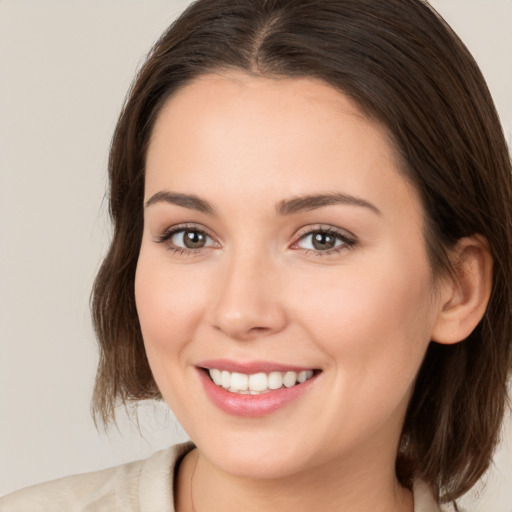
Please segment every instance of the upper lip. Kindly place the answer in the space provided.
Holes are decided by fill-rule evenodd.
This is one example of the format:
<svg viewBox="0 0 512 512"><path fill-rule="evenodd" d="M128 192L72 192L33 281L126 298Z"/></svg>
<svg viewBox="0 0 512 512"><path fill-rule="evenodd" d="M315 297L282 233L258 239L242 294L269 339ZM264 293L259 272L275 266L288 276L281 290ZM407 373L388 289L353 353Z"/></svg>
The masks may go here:
<svg viewBox="0 0 512 512"><path fill-rule="evenodd" d="M315 368L308 366L293 365L266 361L261 361L257 360L253 361L234 361L226 359L215 359L202 361L196 364L197 367L207 369L217 369L223 371L235 372L244 374L267 373L275 371L282 372L293 371L298 372L306 370L314 370Z"/></svg>

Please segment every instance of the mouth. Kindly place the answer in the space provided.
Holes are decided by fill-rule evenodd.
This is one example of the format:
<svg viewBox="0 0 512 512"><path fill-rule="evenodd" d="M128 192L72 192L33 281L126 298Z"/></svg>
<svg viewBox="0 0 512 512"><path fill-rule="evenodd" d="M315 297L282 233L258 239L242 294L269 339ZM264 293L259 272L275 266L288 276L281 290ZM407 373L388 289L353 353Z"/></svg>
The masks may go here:
<svg viewBox="0 0 512 512"><path fill-rule="evenodd" d="M213 404L229 415L254 418L269 415L295 402L314 387L322 370L304 367L297 367L263 362L239 363L223 360L201 362L196 368L206 394Z"/></svg>
<svg viewBox="0 0 512 512"><path fill-rule="evenodd" d="M284 388L290 388L304 383L312 378L315 374L315 370L287 371L273 371L268 373L262 372L248 374L223 370L216 368L206 369L210 378L213 383L229 392L245 395L258 395L267 393Z"/></svg>

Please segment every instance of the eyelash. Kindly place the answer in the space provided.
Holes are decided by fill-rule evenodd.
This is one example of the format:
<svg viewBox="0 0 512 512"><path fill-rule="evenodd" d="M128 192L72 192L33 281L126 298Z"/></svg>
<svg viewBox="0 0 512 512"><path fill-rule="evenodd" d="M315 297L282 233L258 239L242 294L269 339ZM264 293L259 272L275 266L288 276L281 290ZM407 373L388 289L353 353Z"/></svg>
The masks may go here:
<svg viewBox="0 0 512 512"><path fill-rule="evenodd" d="M167 249L179 255L185 255L183 256L198 254L202 249L210 247L208 246L195 249L176 246L170 241L177 233L189 231L197 233L213 240L213 237L208 234L205 230L193 225L178 225L166 230L155 238L155 242L158 243L165 244Z"/></svg>
<svg viewBox="0 0 512 512"><path fill-rule="evenodd" d="M316 233L321 233L322 235L335 237L341 243L333 248L324 250L306 249L301 249L308 255L313 254L316 256L324 256L336 254L346 250L352 249L357 245L357 241L355 237L330 226L320 226L303 228L296 236L296 240L290 247L295 250L301 250L297 247L300 242L305 240L308 236L312 236ZM183 256L194 255L200 253L202 249L207 249L214 245L204 246L196 249L192 248L178 247L169 241L178 233L187 231L194 232L213 240L213 237L206 231L194 225L179 225L168 229L154 239L156 243L165 244L168 250Z"/></svg>
<svg viewBox="0 0 512 512"><path fill-rule="evenodd" d="M340 252L352 249L357 245L357 241L355 237L344 231L339 230L330 226L324 226L321 225L314 227L309 226L300 231L297 235L297 241L292 244L292 248L298 245L298 243L306 239L307 237L312 236L316 233L320 233L325 236L330 236L334 237L341 242L339 245L327 250L303 249L307 255L313 254L316 256L326 256L340 253Z"/></svg>

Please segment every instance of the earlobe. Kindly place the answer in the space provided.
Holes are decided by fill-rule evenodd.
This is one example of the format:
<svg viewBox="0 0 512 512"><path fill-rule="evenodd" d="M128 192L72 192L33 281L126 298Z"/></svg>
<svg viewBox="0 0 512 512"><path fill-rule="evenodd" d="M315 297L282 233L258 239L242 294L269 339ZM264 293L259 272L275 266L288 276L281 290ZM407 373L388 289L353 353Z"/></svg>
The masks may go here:
<svg viewBox="0 0 512 512"><path fill-rule="evenodd" d="M482 235L473 235L459 240L451 253L451 257L453 264L453 274L447 277L442 283L440 293L439 312L431 336L432 341L444 344L453 344L461 341L468 337L478 324L485 313L491 292L492 286L492 269L493 263L487 240Z"/></svg>

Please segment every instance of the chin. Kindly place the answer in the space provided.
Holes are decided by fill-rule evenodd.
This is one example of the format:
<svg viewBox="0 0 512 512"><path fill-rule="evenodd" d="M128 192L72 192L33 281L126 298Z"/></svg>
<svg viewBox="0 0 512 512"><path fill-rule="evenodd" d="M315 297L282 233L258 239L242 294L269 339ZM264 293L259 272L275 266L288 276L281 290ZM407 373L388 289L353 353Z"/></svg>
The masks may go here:
<svg viewBox="0 0 512 512"><path fill-rule="evenodd" d="M297 450L293 450L295 453L279 451L274 449L270 453L258 446L252 446L252 448L247 450L234 444L220 450L214 450L210 448L206 451L202 451L203 455L208 458L210 462L223 471L237 477L260 480L285 478L299 472L305 464L303 459L297 457Z"/></svg>
<svg viewBox="0 0 512 512"><path fill-rule="evenodd" d="M276 479L285 478L320 464L319 456L323 450L310 445L307 441L299 436L293 438L289 432L278 434L275 427L266 431L231 431L227 436L210 434L206 436L191 436L201 453L210 463L226 473L242 478L259 479Z"/></svg>

